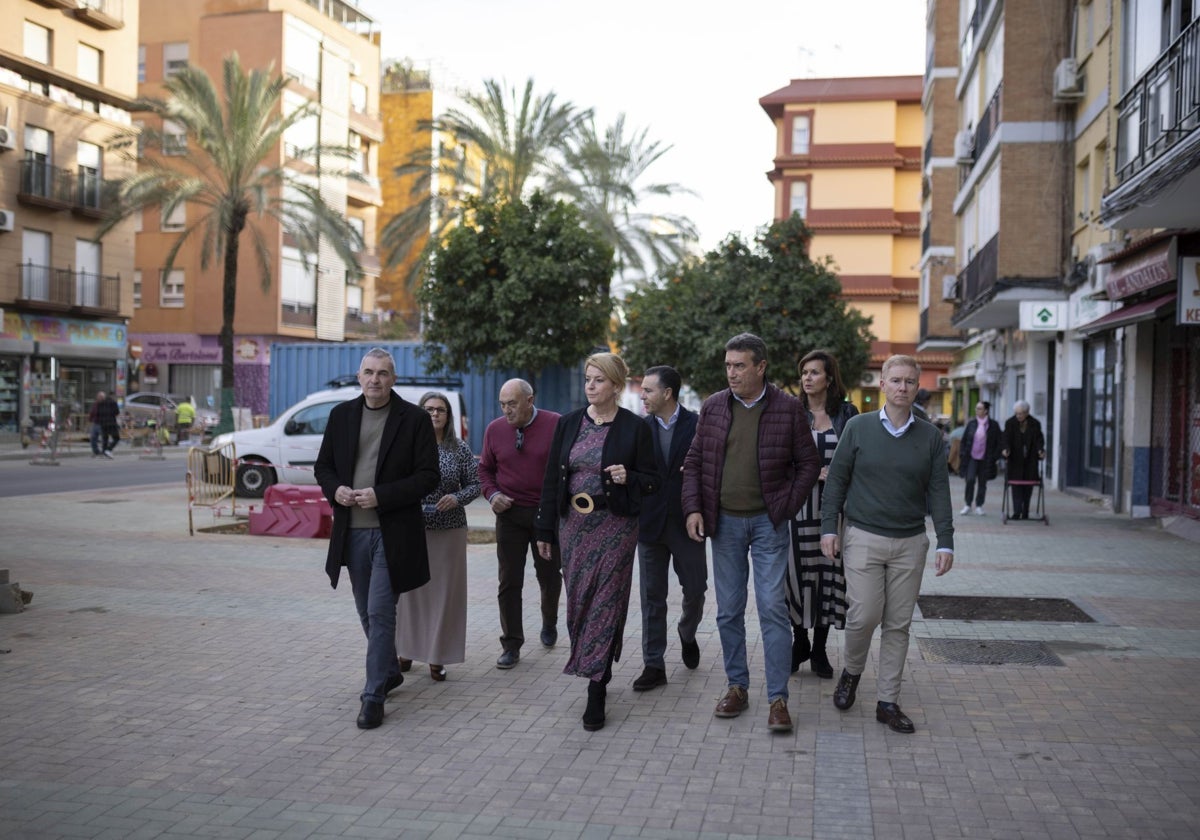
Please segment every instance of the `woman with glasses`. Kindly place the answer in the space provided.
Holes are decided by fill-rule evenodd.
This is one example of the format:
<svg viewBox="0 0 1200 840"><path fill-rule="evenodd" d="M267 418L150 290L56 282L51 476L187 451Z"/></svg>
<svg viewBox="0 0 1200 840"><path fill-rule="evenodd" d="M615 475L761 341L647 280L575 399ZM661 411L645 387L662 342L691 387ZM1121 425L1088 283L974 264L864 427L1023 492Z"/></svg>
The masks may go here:
<svg viewBox="0 0 1200 840"><path fill-rule="evenodd" d="M588 405L559 418L552 443L535 527L539 554L548 560L555 542L559 545L566 598L566 621L571 643L570 657L563 672L588 679L588 701L582 720L585 731L596 731L605 724L606 686L612 675L612 662L619 660L630 595L642 495L657 492L661 479L657 471L650 429L638 416L619 405L629 370L619 355L599 352L586 359L584 386Z"/></svg>
<svg viewBox="0 0 1200 840"><path fill-rule="evenodd" d="M440 479L439 486L422 501L431 580L422 587L400 595L397 606L396 649L402 671L409 671L414 660L429 663L432 680L446 680L446 665L465 662L467 602L467 522L464 507L481 494L475 459L468 444L457 438L450 400L441 393L427 392L418 403L429 414L438 444Z"/></svg>

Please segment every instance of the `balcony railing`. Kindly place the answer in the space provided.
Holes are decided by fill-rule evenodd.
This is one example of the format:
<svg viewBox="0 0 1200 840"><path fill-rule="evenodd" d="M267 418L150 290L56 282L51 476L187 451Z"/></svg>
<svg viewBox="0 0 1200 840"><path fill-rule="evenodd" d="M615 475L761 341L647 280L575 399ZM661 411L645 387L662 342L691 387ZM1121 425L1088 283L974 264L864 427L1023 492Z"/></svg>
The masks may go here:
<svg viewBox="0 0 1200 840"><path fill-rule="evenodd" d="M921 236L921 253L925 253L929 250L931 242L931 223L927 222L922 229Z"/></svg>
<svg viewBox="0 0 1200 840"><path fill-rule="evenodd" d="M78 0L78 7L75 14L77 18L99 29L118 29L124 27L123 0Z"/></svg>
<svg viewBox="0 0 1200 840"><path fill-rule="evenodd" d="M115 205L119 188L119 181L102 179L98 174L88 171L80 171L76 178L73 210L82 215L98 218L102 216Z"/></svg>
<svg viewBox="0 0 1200 840"><path fill-rule="evenodd" d="M974 137L974 146L976 161L982 156L990 141L997 131L1002 120L1002 103L1003 83L1000 83L981 116Z"/></svg>
<svg viewBox="0 0 1200 840"><path fill-rule="evenodd" d="M379 324L377 316L373 313L356 313L348 310L345 315L344 328L346 334L352 334L358 336L377 336L379 332Z"/></svg>
<svg viewBox="0 0 1200 840"><path fill-rule="evenodd" d="M21 160L20 179L18 194L18 200L27 204L33 204L58 209L70 208L74 202L75 181L74 174L68 171L34 159Z"/></svg>
<svg viewBox="0 0 1200 840"><path fill-rule="evenodd" d="M1117 157L1117 181L1124 182L1140 172L1200 126L1200 19L1192 22L1118 102Z"/></svg>
<svg viewBox="0 0 1200 840"><path fill-rule="evenodd" d="M994 287L998 274L998 236L994 236L969 262L967 266L958 275L958 286L961 303L969 309L971 303Z"/></svg>
<svg viewBox="0 0 1200 840"><path fill-rule="evenodd" d="M77 309L117 314L120 307L120 275L104 275L89 271L38 265L28 262L19 266L21 281L21 299L24 304L59 310Z"/></svg>
<svg viewBox="0 0 1200 840"><path fill-rule="evenodd" d="M311 327L316 327L316 313L314 305L285 301L281 305L281 320L283 324L288 326Z"/></svg>

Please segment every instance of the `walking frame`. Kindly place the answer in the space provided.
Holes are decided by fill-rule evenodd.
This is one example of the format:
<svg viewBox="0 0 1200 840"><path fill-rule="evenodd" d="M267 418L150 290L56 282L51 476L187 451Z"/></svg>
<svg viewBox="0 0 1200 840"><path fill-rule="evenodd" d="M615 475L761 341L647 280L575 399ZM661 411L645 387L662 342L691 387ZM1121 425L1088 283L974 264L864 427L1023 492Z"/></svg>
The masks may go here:
<svg viewBox="0 0 1200 840"><path fill-rule="evenodd" d="M1042 521L1044 525L1049 525L1049 520L1044 508L1044 485L1041 470L1041 465L1039 464L1038 478L1034 480L1009 480L1006 475L1002 506L1002 524L1007 524L1010 518L1010 500L1012 493L1011 487L1029 487L1037 489L1030 499L1030 509L1025 518L1030 521Z"/></svg>

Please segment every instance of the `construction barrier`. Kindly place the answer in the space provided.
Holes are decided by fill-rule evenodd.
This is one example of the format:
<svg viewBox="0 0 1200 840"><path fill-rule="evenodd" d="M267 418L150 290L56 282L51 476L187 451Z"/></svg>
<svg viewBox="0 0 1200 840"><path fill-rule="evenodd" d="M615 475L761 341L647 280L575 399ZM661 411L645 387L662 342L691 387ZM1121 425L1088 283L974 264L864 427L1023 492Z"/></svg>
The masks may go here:
<svg viewBox="0 0 1200 840"><path fill-rule="evenodd" d="M324 497L320 487L285 484L276 484L266 488L262 508L251 511L249 519L249 531L251 535L264 535L307 538L329 538L332 528L332 507Z"/></svg>
<svg viewBox="0 0 1200 840"><path fill-rule="evenodd" d="M215 518L224 502L228 502L232 512L236 511L235 485L236 459L235 445L230 443L216 447L190 447L188 451L187 470L189 535L194 535L193 511L196 507L208 507Z"/></svg>

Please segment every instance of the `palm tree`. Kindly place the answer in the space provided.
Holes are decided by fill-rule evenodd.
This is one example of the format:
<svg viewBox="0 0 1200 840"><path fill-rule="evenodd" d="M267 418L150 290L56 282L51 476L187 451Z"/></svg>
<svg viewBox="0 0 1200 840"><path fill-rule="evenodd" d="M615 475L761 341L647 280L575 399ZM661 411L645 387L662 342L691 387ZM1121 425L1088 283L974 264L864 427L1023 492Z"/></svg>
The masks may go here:
<svg viewBox="0 0 1200 840"><path fill-rule="evenodd" d="M484 82L484 93L464 95L465 109L452 108L433 120L420 123L419 130L431 132L439 141L415 152L408 162L395 170L398 176L416 176L412 190L414 202L406 211L390 220L380 232L380 243L388 255L389 268L399 265L429 230L431 216L435 221L430 247L441 241L443 232L460 219L465 196L473 194L507 201L522 197L528 187L551 174L554 158L578 123L591 117L591 110L580 111L570 102L559 102L555 93L534 94L534 81L530 77L519 97L516 89L490 78ZM417 260L408 282L414 286L423 261Z"/></svg>
<svg viewBox="0 0 1200 840"><path fill-rule="evenodd" d="M686 216L643 209L656 201L693 192L675 183L645 183L646 171L673 147L649 141L645 128L626 136L625 114L619 114L614 122L600 134L593 119L582 121L576 127L548 185L548 191L572 202L580 212L586 224L603 237L615 251L618 277L632 271L645 275L649 265L656 269L679 262L686 254L687 243L696 239L695 226Z"/></svg>
<svg viewBox="0 0 1200 840"><path fill-rule="evenodd" d="M165 217L184 204L199 211L169 249L164 270L169 273L183 244L198 236L202 271L215 260L223 262L222 324L219 341L222 350L220 431L231 431L234 396L233 336L241 236L248 231L264 289L270 286L273 271L270 248L260 224L269 219L281 224L304 255L315 254L320 243L332 248L353 274L360 271L356 256L363 243L343 214L326 204L320 194L320 176L354 177L326 163L349 160L353 153L348 147L321 145L288 153L311 163L304 178L281 164L284 132L315 114L314 104L283 114L280 104L288 81L272 69L244 71L236 53L224 59L221 94L205 71L190 65L165 81L166 99L139 99L130 110L147 112L184 128L188 154L179 156L149 156L138 159L138 172L120 182L116 206L97 234L99 239L124 219L146 208L160 207ZM162 139L161 131L131 129L115 138L115 146L126 148L128 156L139 141Z"/></svg>

